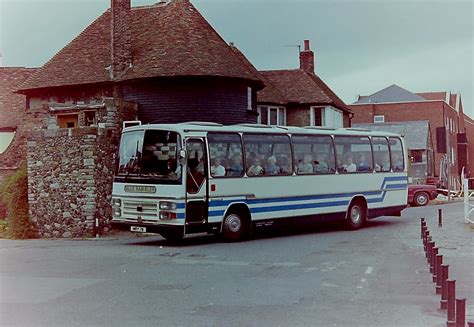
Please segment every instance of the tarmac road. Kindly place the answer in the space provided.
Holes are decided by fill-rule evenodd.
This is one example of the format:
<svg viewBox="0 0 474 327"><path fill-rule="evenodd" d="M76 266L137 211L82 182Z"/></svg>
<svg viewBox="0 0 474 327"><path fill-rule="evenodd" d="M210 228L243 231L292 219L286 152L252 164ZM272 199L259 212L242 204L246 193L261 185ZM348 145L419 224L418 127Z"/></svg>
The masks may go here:
<svg viewBox="0 0 474 327"><path fill-rule="evenodd" d="M0 326L374 326L445 326L445 311L438 310L439 296L435 295L419 236L419 217L425 216L446 257L451 262L453 276L458 276L459 293L468 299L468 306L474 303L473 269L474 261L472 234L462 223L462 203L448 205L406 209L402 217L384 217L370 222L367 228L354 232L345 231L333 226L319 225L291 231L260 232L252 240L233 244L223 243L212 237L200 237L186 240L181 244L170 244L158 236L138 237L127 233L95 240L38 240L22 241L0 240ZM434 223L440 207L444 209L445 223L441 231ZM442 242L449 243L443 249Z"/></svg>

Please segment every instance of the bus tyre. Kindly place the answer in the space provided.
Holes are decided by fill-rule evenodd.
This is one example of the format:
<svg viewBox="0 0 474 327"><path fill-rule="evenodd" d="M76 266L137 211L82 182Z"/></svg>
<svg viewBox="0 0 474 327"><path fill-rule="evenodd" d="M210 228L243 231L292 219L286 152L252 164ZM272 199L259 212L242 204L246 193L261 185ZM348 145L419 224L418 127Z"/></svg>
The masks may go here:
<svg viewBox="0 0 474 327"><path fill-rule="evenodd" d="M177 231L171 230L165 230L167 231L162 231L161 230L160 235L167 240L172 242L176 242L179 241L183 239L183 235Z"/></svg>
<svg viewBox="0 0 474 327"><path fill-rule="evenodd" d="M414 201L415 206L425 206L428 204L429 200L429 195L425 192L419 192L415 194Z"/></svg>
<svg viewBox="0 0 474 327"><path fill-rule="evenodd" d="M235 212L231 212L225 217L223 225L223 232L222 232L224 239L231 242L235 242L243 239L246 232L247 225L246 221L240 213Z"/></svg>
<svg viewBox="0 0 474 327"><path fill-rule="evenodd" d="M347 213L346 225L347 229L352 230L356 230L362 227L366 220L366 208L364 204L360 201L353 201L350 206Z"/></svg>

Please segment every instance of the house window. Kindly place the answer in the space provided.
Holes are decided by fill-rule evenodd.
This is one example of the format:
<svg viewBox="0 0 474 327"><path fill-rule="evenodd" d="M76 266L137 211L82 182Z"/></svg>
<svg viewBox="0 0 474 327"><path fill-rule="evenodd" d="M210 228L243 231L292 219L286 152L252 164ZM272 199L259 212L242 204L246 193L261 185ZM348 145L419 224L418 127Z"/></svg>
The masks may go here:
<svg viewBox="0 0 474 327"><path fill-rule="evenodd" d="M2 154L8 147L12 141L15 135L15 132L0 132L0 154Z"/></svg>
<svg viewBox="0 0 474 327"><path fill-rule="evenodd" d="M60 128L73 128L78 126L78 114L65 114L63 115L58 115L57 118L57 124L59 127Z"/></svg>
<svg viewBox="0 0 474 327"><path fill-rule="evenodd" d="M384 115L375 115L374 118L374 123L383 123L385 122L384 117Z"/></svg>
<svg viewBox="0 0 474 327"><path fill-rule="evenodd" d="M322 107L312 107L311 110L310 118L311 122L310 125L313 126L324 126L324 108Z"/></svg>
<svg viewBox="0 0 474 327"><path fill-rule="evenodd" d="M252 89L251 87L247 87L247 110L252 110Z"/></svg>
<svg viewBox="0 0 474 327"><path fill-rule="evenodd" d="M343 128L343 116L342 111L329 106L324 108L320 107L311 107L310 114L311 126L322 126L332 128Z"/></svg>
<svg viewBox="0 0 474 327"><path fill-rule="evenodd" d="M84 114L84 120L85 126L91 126L96 124L96 113L93 111L86 111Z"/></svg>
<svg viewBox="0 0 474 327"><path fill-rule="evenodd" d="M410 150L410 154L411 158L410 158L412 163L421 163L425 161L423 157L424 150Z"/></svg>
<svg viewBox="0 0 474 327"><path fill-rule="evenodd" d="M264 106L260 106L256 109L259 114L258 121L259 124L270 125L286 126L286 109L282 107Z"/></svg>

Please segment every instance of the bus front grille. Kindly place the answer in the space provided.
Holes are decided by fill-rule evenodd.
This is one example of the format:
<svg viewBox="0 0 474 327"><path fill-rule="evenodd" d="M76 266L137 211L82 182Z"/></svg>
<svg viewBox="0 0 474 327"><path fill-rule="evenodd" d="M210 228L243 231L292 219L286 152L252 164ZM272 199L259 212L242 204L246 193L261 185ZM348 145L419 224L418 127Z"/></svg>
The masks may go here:
<svg viewBox="0 0 474 327"><path fill-rule="evenodd" d="M144 218L147 217L157 217L158 215L158 204L156 203L148 203L128 202L124 202L123 205L123 214L126 215L140 216Z"/></svg>

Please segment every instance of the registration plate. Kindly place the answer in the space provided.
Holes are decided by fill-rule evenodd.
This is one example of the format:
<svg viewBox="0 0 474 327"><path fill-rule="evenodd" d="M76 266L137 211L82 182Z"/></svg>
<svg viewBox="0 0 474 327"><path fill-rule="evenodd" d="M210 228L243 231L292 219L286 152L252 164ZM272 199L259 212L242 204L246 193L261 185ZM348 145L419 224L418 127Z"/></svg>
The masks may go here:
<svg viewBox="0 0 474 327"><path fill-rule="evenodd" d="M145 233L146 231L146 227L132 226L131 226L130 230L133 232L140 232Z"/></svg>

